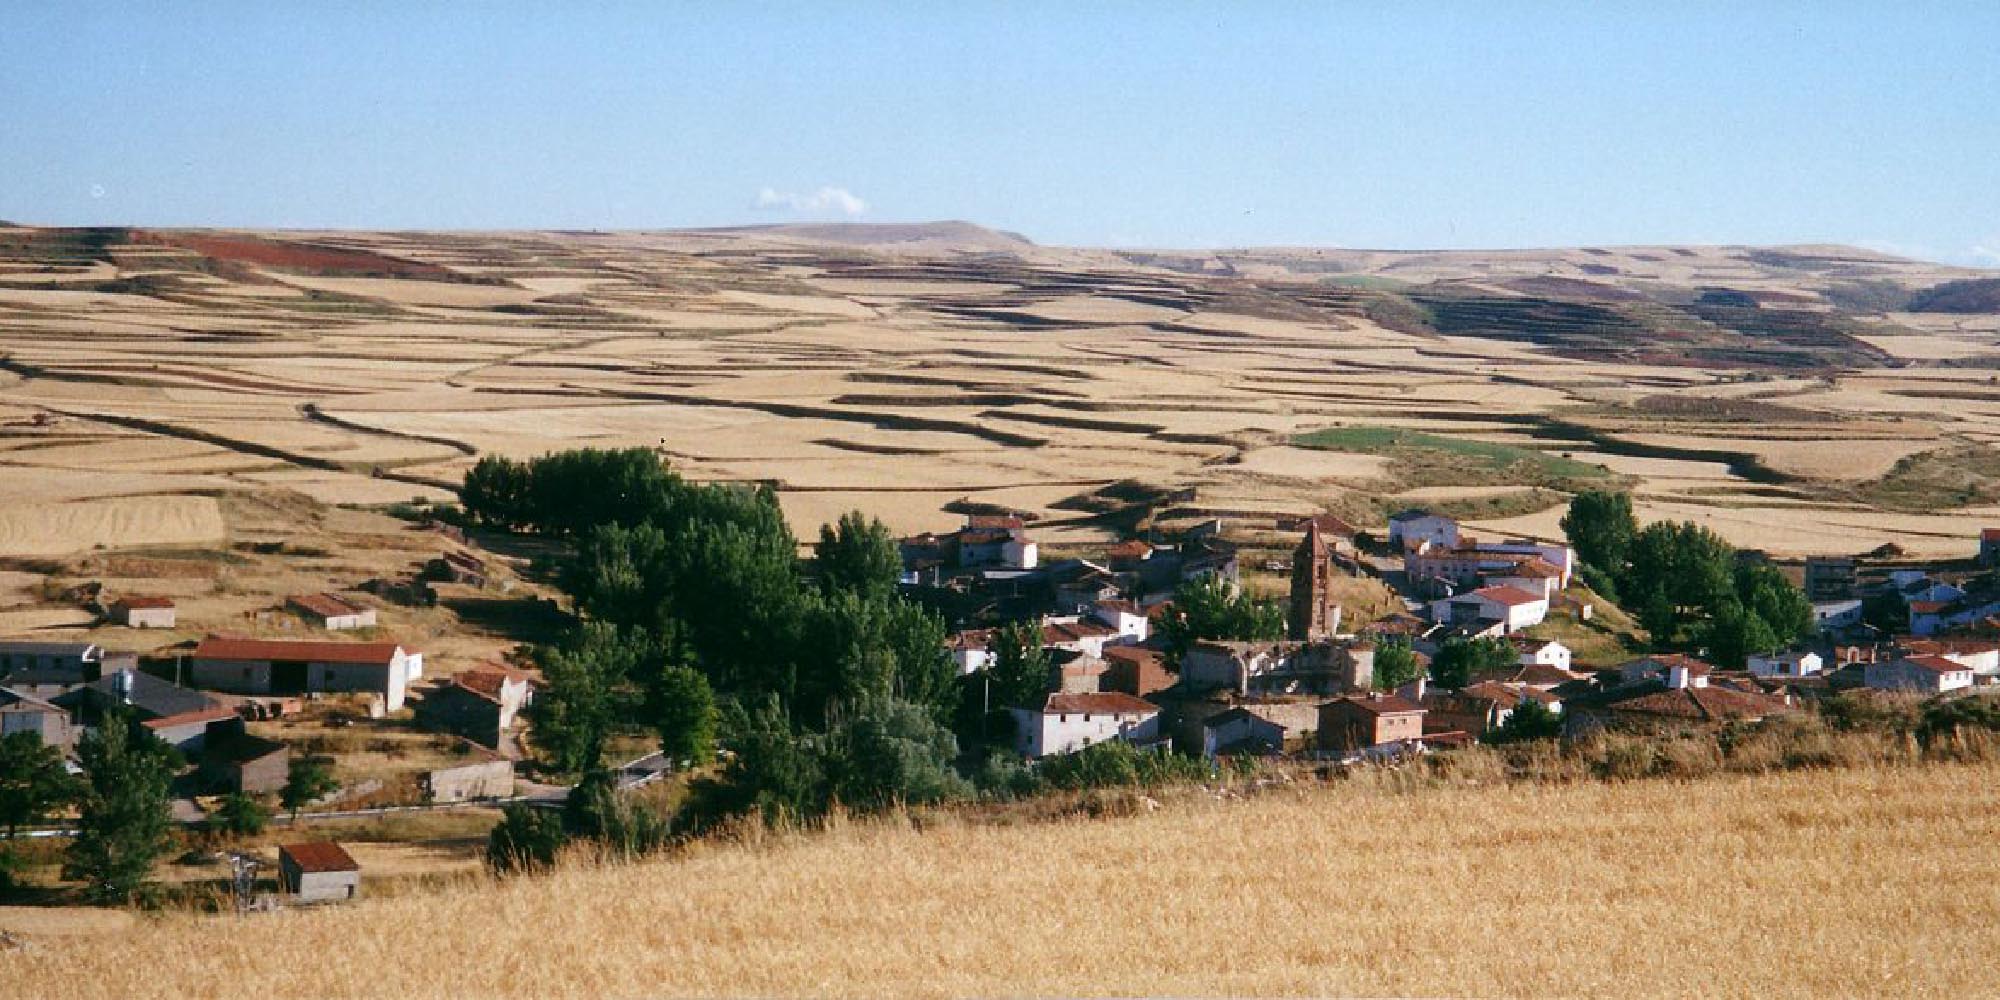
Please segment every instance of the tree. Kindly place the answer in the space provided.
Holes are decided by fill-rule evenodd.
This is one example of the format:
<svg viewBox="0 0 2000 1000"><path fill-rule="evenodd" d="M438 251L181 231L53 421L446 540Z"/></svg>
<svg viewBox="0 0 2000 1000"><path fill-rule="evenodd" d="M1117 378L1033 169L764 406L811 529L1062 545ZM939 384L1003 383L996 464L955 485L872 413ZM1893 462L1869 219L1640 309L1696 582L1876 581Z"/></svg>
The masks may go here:
<svg viewBox="0 0 2000 1000"><path fill-rule="evenodd" d="M295 822L302 808L330 794L341 786L333 776L329 762L325 758L307 755L291 759L287 780L280 792L280 802Z"/></svg>
<svg viewBox="0 0 2000 1000"><path fill-rule="evenodd" d="M1003 626L994 633L991 648L993 660L989 668L991 684L991 704L1003 707L1040 708L1054 685L1054 668L1042 644L1040 630L1030 623L1014 622Z"/></svg>
<svg viewBox="0 0 2000 1000"><path fill-rule="evenodd" d="M665 845L670 825L660 813L619 791L616 778L610 771L600 769L587 775L570 791L562 813L562 827L567 838L591 841L607 853L625 857L648 853Z"/></svg>
<svg viewBox="0 0 2000 1000"><path fill-rule="evenodd" d="M1417 679L1421 672L1416 656L1406 640L1394 639L1385 641L1376 647L1373 664L1375 687L1386 690L1392 690Z"/></svg>
<svg viewBox="0 0 2000 1000"><path fill-rule="evenodd" d="M816 575L822 591L829 593L844 590L866 597L886 597L894 593L903 567L896 543L883 523L858 511L842 514L835 525L822 525L816 552Z"/></svg>
<svg viewBox="0 0 2000 1000"><path fill-rule="evenodd" d="M1487 731L1482 737L1483 741L1493 744L1502 744L1556 738L1562 734L1562 718L1540 702L1525 698L1509 714L1506 720L1499 726Z"/></svg>
<svg viewBox="0 0 2000 1000"><path fill-rule="evenodd" d="M700 672L684 666L666 665L655 680L655 724L660 736L662 752L673 762L685 761L697 766L709 763L714 759L716 732L719 717L714 694L707 680Z"/></svg>
<svg viewBox="0 0 2000 1000"><path fill-rule="evenodd" d="M1637 533L1629 549L1628 564L1617 588L1629 607L1636 607L1656 642L1670 643L1685 625L1699 617L1713 613L1723 599L1734 594L1733 575L1736 550L1713 532L1691 522L1654 522Z"/></svg>
<svg viewBox="0 0 2000 1000"><path fill-rule="evenodd" d="M641 664L660 655L645 631L622 630L606 622L587 622L565 647L542 647L537 651L547 684L535 701L532 740L546 753L557 771L582 775L602 765L605 743L632 700L624 688L627 678L638 673Z"/></svg>
<svg viewBox="0 0 2000 1000"><path fill-rule="evenodd" d="M1172 613L1162 622L1161 630L1167 641L1167 659L1175 665L1195 642L1203 640L1280 640L1285 637L1287 625L1285 610L1278 602L1257 600L1226 580L1210 577L1182 583L1175 593Z"/></svg>
<svg viewBox="0 0 2000 1000"><path fill-rule="evenodd" d="M923 707L895 700L873 700L857 706L831 729L824 744L824 763L830 797L851 808L868 813L900 804L927 804L970 795L972 786L952 768L951 761L959 754L956 737Z"/></svg>
<svg viewBox="0 0 2000 1000"><path fill-rule="evenodd" d="M1583 562L1615 575L1623 570L1628 550L1639 529L1634 513L1631 496L1624 492L1588 490L1575 495L1561 523L1565 535Z"/></svg>
<svg viewBox="0 0 2000 1000"><path fill-rule="evenodd" d="M1507 669L1518 664L1518 654L1506 640L1486 638L1476 639L1453 638L1445 641L1432 659L1431 678L1443 687L1457 689L1470 684L1472 678L1483 674Z"/></svg>
<svg viewBox="0 0 2000 1000"><path fill-rule="evenodd" d="M171 841L171 817L168 793L171 776L168 749L134 727L123 713L107 714L99 727L86 734L77 749L86 782L80 800L78 832L67 850L62 876L84 882L84 897L96 903L121 903L130 900L144 884L155 862Z"/></svg>
<svg viewBox="0 0 2000 1000"><path fill-rule="evenodd" d="M73 800L80 790L76 782L66 771L61 750L44 744L38 733L22 731L9 734L0 739L0 821L11 841L20 826L38 823L58 808Z"/></svg>
<svg viewBox="0 0 2000 1000"><path fill-rule="evenodd" d="M212 828L233 837L249 837L262 833L271 819L271 810L259 798L238 791L224 797L210 818Z"/></svg>
<svg viewBox="0 0 2000 1000"><path fill-rule="evenodd" d="M1804 593L1774 567L1767 565L1749 565L1737 568L1735 579L1736 594L1746 610L1754 614L1767 624L1777 639L1777 647L1810 638L1817 630L1811 603Z"/></svg>
<svg viewBox="0 0 2000 1000"><path fill-rule="evenodd" d="M1759 614L1746 608L1740 601L1731 598L1724 601L1721 607L1703 629L1702 639L1710 659L1719 666L1740 670L1745 664L1748 656L1770 652L1784 645L1779 636Z"/></svg>
<svg viewBox="0 0 2000 1000"><path fill-rule="evenodd" d="M522 803L504 806L502 819L489 834L487 863L498 874L543 872L551 869L567 841L562 818L555 813Z"/></svg>
<svg viewBox="0 0 2000 1000"><path fill-rule="evenodd" d="M750 710L732 702L725 714L724 743L731 752L718 780L696 785L696 801L691 811L697 822L743 812L757 812L769 823L808 820L821 815L827 802L825 770L815 739L794 733L784 708L772 697Z"/></svg>

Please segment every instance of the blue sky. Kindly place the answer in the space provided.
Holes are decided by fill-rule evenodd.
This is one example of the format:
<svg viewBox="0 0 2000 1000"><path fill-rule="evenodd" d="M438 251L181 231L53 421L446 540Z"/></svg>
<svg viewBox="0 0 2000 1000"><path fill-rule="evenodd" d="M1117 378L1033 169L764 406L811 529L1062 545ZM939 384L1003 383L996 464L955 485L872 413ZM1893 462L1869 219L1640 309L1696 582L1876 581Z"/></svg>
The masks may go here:
<svg viewBox="0 0 2000 1000"><path fill-rule="evenodd" d="M8 4L0 12L0 218L39 223L391 228L662 227L819 219L976 221L1056 244L1185 246L1304 244L1399 248L1846 241L1958 262L2000 266L2000 3L1085 3L791 4L718 1L706 4L319 3L272 10L261 4Z"/></svg>

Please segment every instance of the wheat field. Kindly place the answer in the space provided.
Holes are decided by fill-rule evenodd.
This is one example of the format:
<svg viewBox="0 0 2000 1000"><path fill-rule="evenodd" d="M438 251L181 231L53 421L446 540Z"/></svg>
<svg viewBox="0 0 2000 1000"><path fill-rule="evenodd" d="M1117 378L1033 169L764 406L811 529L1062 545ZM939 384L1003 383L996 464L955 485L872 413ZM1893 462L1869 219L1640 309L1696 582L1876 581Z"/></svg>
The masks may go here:
<svg viewBox="0 0 2000 1000"><path fill-rule="evenodd" d="M113 936L22 933L26 946L0 955L0 976L10 995L353 997L424 996L982 996L1137 995L1719 996L1994 995L2000 984L1986 947L2000 914L2000 861L1987 847L2000 835L2000 766L1984 764L1610 784L1397 787L1394 780L1291 787L1239 799L1196 798L1130 817L1013 826L846 822L824 833L709 847L672 861L567 868L551 876L244 919L173 915L143 920Z"/></svg>

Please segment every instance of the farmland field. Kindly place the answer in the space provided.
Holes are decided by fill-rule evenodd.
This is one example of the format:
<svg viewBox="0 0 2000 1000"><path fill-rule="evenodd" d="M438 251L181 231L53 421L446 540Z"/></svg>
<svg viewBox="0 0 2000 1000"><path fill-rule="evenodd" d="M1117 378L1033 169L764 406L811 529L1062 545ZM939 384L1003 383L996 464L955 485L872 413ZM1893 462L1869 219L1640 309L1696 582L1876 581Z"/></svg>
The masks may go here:
<svg viewBox="0 0 2000 1000"><path fill-rule="evenodd" d="M480 454L526 456L572 446L654 446L691 478L771 481L802 536L841 511L860 507L905 532L941 528L977 505L1023 509L1050 545L1089 548L1135 522L1168 525L1218 513L1380 512L1386 497L1494 512L1488 528L1550 533L1563 490L1599 481L1632 487L1643 515L1700 519L1738 543L1788 556L1897 543L1912 556L1962 556L2000 498L2000 325L1976 314L1847 311L1841 290L1854 282L1917 293L1974 272L1843 248L1617 248L1479 253L1287 250L1119 252L1045 247L960 223L925 226L811 226L641 233L394 233L0 229L0 497L0 557L55 557L141 546L220 544L242 533L216 497L274 494L354 507L444 497Z"/></svg>

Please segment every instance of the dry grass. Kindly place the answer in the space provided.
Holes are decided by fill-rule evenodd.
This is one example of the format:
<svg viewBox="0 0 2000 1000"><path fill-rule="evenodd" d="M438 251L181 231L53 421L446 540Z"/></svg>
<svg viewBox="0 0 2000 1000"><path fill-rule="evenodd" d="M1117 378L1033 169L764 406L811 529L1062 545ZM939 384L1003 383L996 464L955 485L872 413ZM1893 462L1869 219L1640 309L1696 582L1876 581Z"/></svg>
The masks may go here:
<svg viewBox="0 0 2000 1000"><path fill-rule="evenodd" d="M65 995L78 982L105 996L209 995L226 968L232 990L274 997L453 995L599 996L676 995L1255 995L1718 996L1992 995L2000 977L1972 940L2000 917L2000 861L1979 847L2000 834L2000 765L1873 769L1675 782L1447 787L1382 780L1282 790L1244 800L1199 799L1127 819L1020 826L853 824L819 835L711 848L678 860L608 868L575 867L550 877L230 923L171 915L121 935L119 948L28 932L29 947L8 957L9 987L23 995ZM436 946L420 960L407 950L414 939Z"/></svg>

